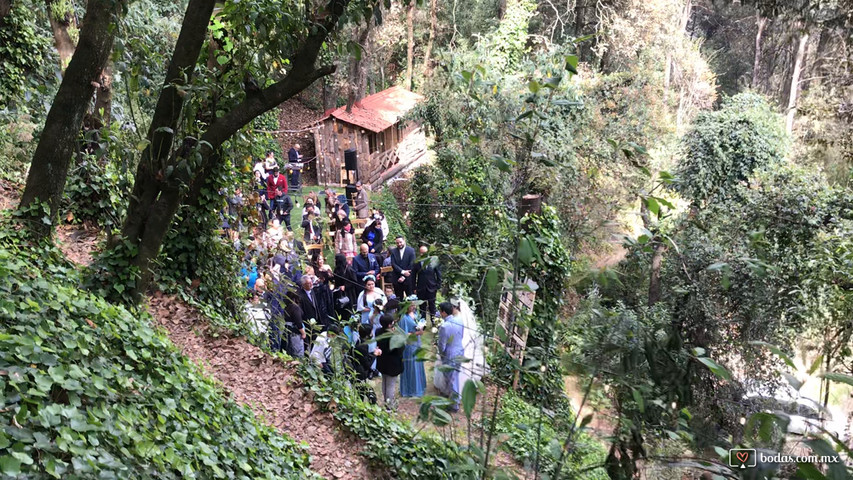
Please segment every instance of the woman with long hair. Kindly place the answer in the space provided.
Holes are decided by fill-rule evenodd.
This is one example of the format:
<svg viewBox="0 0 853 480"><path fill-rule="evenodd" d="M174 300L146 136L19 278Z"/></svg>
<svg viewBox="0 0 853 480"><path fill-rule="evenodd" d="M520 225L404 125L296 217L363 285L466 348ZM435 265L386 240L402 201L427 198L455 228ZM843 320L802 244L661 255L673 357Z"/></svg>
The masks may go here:
<svg viewBox="0 0 853 480"><path fill-rule="evenodd" d="M351 264L352 260L355 256L356 252L356 243L352 223L346 218L341 227L336 233L336 253L345 255L347 262Z"/></svg>
<svg viewBox="0 0 853 480"><path fill-rule="evenodd" d="M399 325L402 330L411 336L415 336L415 341L407 343L403 350L402 356L403 364L403 372L400 378L400 391L402 397L422 397L426 387L426 375L423 361L416 359L416 353L421 345L421 336L423 332L423 325L419 318L418 309L419 302L416 296L411 296L406 299L409 304L406 312L401 318Z"/></svg>
<svg viewBox="0 0 853 480"><path fill-rule="evenodd" d="M355 272L342 253L335 256L335 265L332 278L335 285L333 296L335 307L335 311L340 319L347 320L355 313L359 292L359 286Z"/></svg>

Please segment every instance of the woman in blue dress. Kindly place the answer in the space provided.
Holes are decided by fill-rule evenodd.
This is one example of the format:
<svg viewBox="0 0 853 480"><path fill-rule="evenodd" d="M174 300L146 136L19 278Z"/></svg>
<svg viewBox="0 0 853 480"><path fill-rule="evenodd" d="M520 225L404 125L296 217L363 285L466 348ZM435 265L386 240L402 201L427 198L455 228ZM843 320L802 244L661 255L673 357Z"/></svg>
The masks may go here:
<svg viewBox="0 0 853 480"><path fill-rule="evenodd" d="M403 315L399 323L399 327L407 333L416 335L417 340L406 345L403 352L403 372L401 376L400 386L401 396L406 397L422 397L424 393L426 385L426 377L423 362L416 358L416 353L421 344L420 336L423 332L422 326L419 322L417 306L418 300L416 296L411 296L406 300L410 302L406 314Z"/></svg>

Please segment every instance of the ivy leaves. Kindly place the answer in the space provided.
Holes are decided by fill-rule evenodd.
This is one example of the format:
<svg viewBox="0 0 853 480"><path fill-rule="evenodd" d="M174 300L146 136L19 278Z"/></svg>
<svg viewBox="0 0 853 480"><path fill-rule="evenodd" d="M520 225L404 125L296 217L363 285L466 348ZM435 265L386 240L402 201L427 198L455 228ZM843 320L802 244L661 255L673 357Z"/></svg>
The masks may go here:
<svg viewBox="0 0 853 480"><path fill-rule="evenodd" d="M41 277L40 271L52 271L50 266L41 268L35 258L45 254L17 249L15 257L5 248L0 246L0 305L4 333L0 335L0 408L9 413L0 418L0 471L3 475L20 476L143 478L155 477L176 479L200 476L208 478L311 478L307 455L301 446L260 424L248 410L223 400L216 386L199 375L198 370L176 351L161 334L153 330L146 317L136 318L123 308L113 306L76 288L62 276Z"/></svg>

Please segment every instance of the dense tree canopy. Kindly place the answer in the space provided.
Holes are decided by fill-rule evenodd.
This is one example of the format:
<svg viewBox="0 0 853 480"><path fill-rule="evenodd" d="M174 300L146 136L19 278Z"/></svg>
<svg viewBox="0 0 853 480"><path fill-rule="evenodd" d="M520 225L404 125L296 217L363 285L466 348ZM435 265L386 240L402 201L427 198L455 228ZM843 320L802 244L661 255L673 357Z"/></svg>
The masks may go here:
<svg viewBox="0 0 853 480"><path fill-rule="evenodd" d="M268 237L266 213L275 206L252 175L268 150L282 163L296 141L303 142L306 166L316 161L315 123L335 108L362 109L361 99L396 84L424 96L397 127L425 133L429 152L404 170L389 156L369 201L411 245L426 244L426 260L443 268L439 299L468 298L485 337L490 374L465 386L458 415L445 398L427 395L417 405L418 426L367 404L350 376L326 376L305 364L298 369L306 385L341 427L364 440L367 456L399 478L499 478L524 471L534 478L749 478L729 462L729 447L851 455L853 360L853 191L853 7L848 0L470 0L314 0L308 1L234 0L0 0L0 175L2 191L21 191L0 229L0 272L7 272L0 360L1 411L15 413L0 425L0 476L145 475L211 477L310 476L312 466L295 443L257 425L253 416L224 400L148 327L143 310L155 289L189 300L216 323L268 349L273 345L244 321L246 283L252 272L284 291L293 285L271 280L283 267L323 275L319 261L275 244L260 263L256 237ZM769 478L840 479L853 475L844 464L757 465L752 471ZM66 224L81 224L99 236L94 261L78 271L51 245L74 243ZM176 426L195 409L207 412L198 434L218 444L183 456L191 440ZM171 384L150 389L150 405L140 407L132 381ZM301 211L307 198L291 193L297 241L303 233ZM802 417L812 426L801 433L791 427ZM371 151L383 142L362 130ZM430 340L417 355L433 362ZM388 345L415 341L397 332ZM113 402L123 424L105 413ZM328 351L350 348L333 339Z"/></svg>

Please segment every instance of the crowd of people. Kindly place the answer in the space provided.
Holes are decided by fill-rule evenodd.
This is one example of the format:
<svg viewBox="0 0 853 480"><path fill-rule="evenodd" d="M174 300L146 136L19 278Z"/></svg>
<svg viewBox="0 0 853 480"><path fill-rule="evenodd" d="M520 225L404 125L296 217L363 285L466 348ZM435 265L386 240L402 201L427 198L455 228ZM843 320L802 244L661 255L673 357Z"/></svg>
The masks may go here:
<svg viewBox="0 0 853 480"><path fill-rule="evenodd" d="M352 202L330 187L320 195L312 192L292 200L293 186L299 182L298 177L282 175L273 153L253 167L254 185L248 216L240 189L227 198L227 208L223 212L223 229L243 255L242 273L249 298L247 309L256 332L268 336L271 349L299 358L307 356L326 372L344 371L351 372L359 390L369 401L378 401L368 380L380 376L382 397L387 408L396 409L398 394L405 397L422 397L428 384L423 362L416 356L428 321L434 326L440 323L436 337L440 362L452 368L442 368L441 379L435 383L458 406L461 388L458 378L459 358L464 352L462 323L456 320L459 306L449 303L435 304L442 281L440 267L427 256L430 247L422 243L415 251L401 234L392 236L383 211L371 208L367 189L359 182ZM392 348L391 336L405 334L411 339L402 347ZM343 359L333 359L334 338L346 346ZM290 165L302 159L296 144L288 154ZM302 200L301 222L291 222L294 210ZM334 262L329 266L323 253L334 250ZM239 241L241 231L250 240L245 245ZM299 224L301 236L293 232L293 223Z"/></svg>

